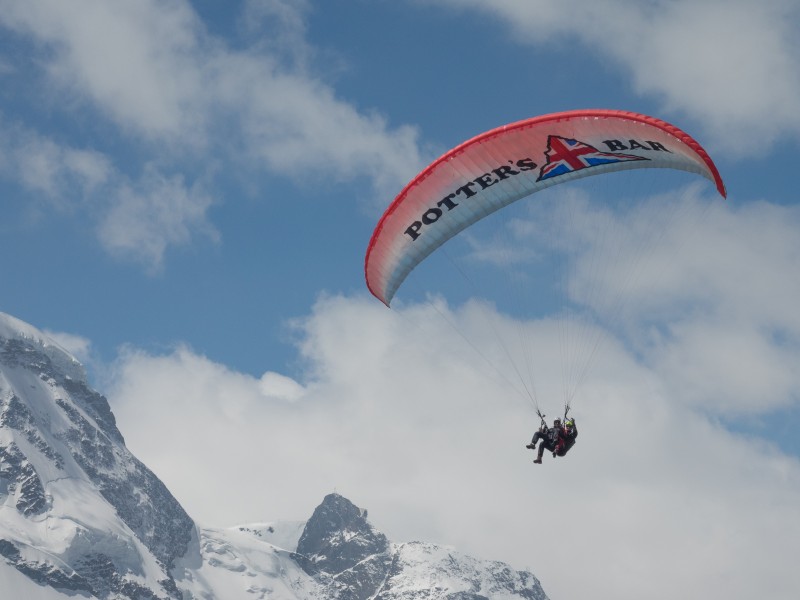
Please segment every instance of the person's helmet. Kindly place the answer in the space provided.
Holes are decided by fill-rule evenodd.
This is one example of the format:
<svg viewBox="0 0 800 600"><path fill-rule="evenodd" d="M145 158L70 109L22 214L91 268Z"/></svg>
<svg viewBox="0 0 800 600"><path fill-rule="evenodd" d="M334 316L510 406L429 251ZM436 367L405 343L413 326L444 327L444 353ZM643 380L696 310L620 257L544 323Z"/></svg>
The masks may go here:
<svg viewBox="0 0 800 600"><path fill-rule="evenodd" d="M565 426L568 428L570 428L574 427L574 421L573 419L569 419L565 422Z"/></svg>
<svg viewBox="0 0 800 600"><path fill-rule="evenodd" d="M559 426L561 423L560 419L555 419L554 422L554 426Z"/></svg>

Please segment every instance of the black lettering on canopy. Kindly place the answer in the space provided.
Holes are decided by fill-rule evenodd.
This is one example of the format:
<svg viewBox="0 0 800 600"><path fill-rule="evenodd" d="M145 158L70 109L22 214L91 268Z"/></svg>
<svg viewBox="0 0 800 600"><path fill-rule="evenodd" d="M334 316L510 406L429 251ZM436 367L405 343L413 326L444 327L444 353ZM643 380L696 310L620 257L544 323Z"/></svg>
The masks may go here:
<svg viewBox="0 0 800 600"><path fill-rule="evenodd" d="M661 143L654 141L647 141L641 142L634 139L629 139L626 144L620 140L614 139L602 141L610 151L636 150L672 152Z"/></svg>
<svg viewBox="0 0 800 600"><path fill-rule="evenodd" d="M606 140L603 142L607 147L611 151L627 150L627 146L624 145L621 141L617 140Z"/></svg>
<svg viewBox="0 0 800 600"><path fill-rule="evenodd" d="M646 143L650 145L651 149L657 151L664 151L670 153L672 152L668 149L662 144L658 142L652 141L647 141Z"/></svg>
<svg viewBox="0 0 800 600"><path fill-rule="evenodd" d="M471 180L460 186L440 200L432 207L426 207L423 213L404 230L404 235L408 236L412 242L417 240L424 231L426 227L435 224L444 214L459 207L460 203L454 201L459 195L461 200L472 198L489 187L527 171L533 171L538 166L531 158L525 157L515 161L509 160L510 166L502 165Z"/></svg>

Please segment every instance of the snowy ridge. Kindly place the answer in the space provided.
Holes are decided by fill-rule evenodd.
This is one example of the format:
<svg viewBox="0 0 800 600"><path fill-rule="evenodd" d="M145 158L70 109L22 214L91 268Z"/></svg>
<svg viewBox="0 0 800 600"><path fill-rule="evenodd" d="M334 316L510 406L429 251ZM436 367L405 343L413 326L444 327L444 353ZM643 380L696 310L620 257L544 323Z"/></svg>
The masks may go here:
<svg viewBox="0 0 800 600"><path fill-rule="evenodd" d="M141 464L127 449L105 398L88 387L82 366L72 356L35 329L5 315L0 315L0 553L8 563L40 584L75 593L92 594L98 597L179 597L169 570L176 558L186 552L195 525L154 474Z"/></svg>
<svg viewBox="0 0 800 600"><path fill-rule="evenodd" d="M49 359L51 363L67 377L78 380L85 380L86 374L84 367L66 349L34 327L5 313L0 313L0 339L11 340L18 340L39 349Z"/></svg>
<svg viewBox="0 0 800 600"><path fill-rule="evenodd" d="M546 597L537 579L528 572L514 570L504 563L483 561L459 553L451 549L420 542L414 542L394 545L396 562L379 597L385 600L393 600L422 598L428 594L434 597L451 598L471 598L484 597L499 600L509 600L521 598L542 599Z"/></svg>
<svg viewBox="0 0 800 600"><path fill-rule="evenodd" d="M174 574L184 598L235 599L312 600L324 598L321 587L292 560L291 553L275 546L249 531L243 531L238 528L222 529L203 529L200 533L200 557L187 559L175 569Z"/></svg>
<svg viewBox="0 0 800 600"><path fill-rule="evenodd" d="M300 539L303 533L307 521L277 521L275 522L256 523L238 526L230 529L235 529L239 531L251 534L271 544L276 547L291 552L296 551Z"/></svg>
<svg viewBox="0 0 800 600"><path fill-rule="evenodd" d="M481 600L485 598L547 600L538 581L531 573L515 571L505 564L477 560L448 549L421 543L392 543L367 521L367 512L336 493L326 496L308 521L265 522L222 529L198 528L160 480L128 451L106 399L88 386L83 368L71 355L34 328L0 312L0 598L40 600L79 598L106 600L391 600Z"/></svg>

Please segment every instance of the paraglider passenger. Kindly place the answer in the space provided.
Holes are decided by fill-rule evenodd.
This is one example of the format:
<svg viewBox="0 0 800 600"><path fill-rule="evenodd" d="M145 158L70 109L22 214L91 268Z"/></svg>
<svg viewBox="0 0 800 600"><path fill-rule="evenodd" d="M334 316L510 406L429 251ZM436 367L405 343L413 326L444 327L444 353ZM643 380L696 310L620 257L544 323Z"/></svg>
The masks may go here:
<svg viewBox="0 0 800 600"><path fill-rule="evenodd" d="M527 448L534 449L537 443L541 440L539 447L537 459L534 460L534 463L541 464L542 460L542 456L545 449L551 452L556 456L556 448L559 441L563 434L563 431L560 419L554 419L553 427L547 428L543 422L539 430L535 433L530 444L526 445Z"/></svg>
<svg viewBox="0 0 800 600"><path fill-rule="evenodd" d="M554 456L564 456L575 443L578 431L573 418L568 418L564 423L561 435L560 435L555 447Z"/></svg>

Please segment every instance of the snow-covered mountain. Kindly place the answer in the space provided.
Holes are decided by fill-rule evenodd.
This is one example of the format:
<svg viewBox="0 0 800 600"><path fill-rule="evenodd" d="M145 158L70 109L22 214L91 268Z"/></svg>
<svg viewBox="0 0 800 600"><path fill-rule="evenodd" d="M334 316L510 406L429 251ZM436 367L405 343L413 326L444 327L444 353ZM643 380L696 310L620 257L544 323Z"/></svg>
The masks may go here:
<svg viewBox="0 0 800 600"><path fill-rule="evenodd" d="M0 315L0 553L7 563L37 583L70 592L101 597L180 597L171 570L197 543L197 533L192 520L159 479L127 450L106 399L88 386L83 368L71 355L35 329L6 315Z"/></svg>
<svg viewBox="0 0 800 600"><path fill-rule="evenodd" d="M530 572L516 571L504 563L478 560L446 548L421 542L393 543L369 524L365 510L360 509L339 494L329 494L306 523L294 556L296 562L324 588L324 597L339 600L416 600L438 598L451 600L514 599L542 600L547 599L538 581Z"/></svg>
<svg viewBox="0 0 800 600"><path fill-rule="evenodd" d="M478 560L441 547L419 542L392 543L368 522L366 512L338 494L327 495L308 521L264 523L224 529L199 529L160 480L128 451L106 399L88 386L85 371L75 358L38 330L0 312L0 599L62 600L66 598L128 599L203 599L352 600L429 599L476 600L486 598L543 600L547 598L535 576L500 563Z"/></svg>

